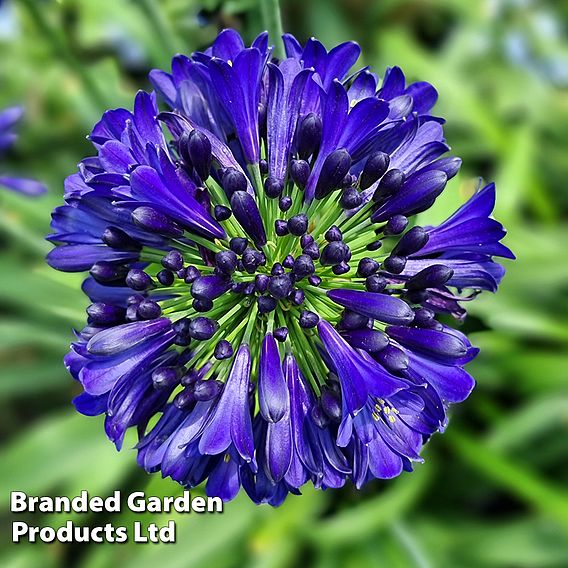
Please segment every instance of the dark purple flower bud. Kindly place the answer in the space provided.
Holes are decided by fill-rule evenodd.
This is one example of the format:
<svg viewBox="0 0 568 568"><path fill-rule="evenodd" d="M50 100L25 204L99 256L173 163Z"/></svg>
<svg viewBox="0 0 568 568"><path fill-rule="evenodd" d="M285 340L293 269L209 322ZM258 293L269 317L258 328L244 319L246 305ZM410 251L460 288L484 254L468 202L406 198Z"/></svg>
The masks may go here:
<svg viewBox="0 0 568 568"><path fill-rule="evenodd" d="M395 215L390 218L383 229L383 233L386 235L397 235L403 232L406 228L408 224L408 218L403 215Z"/></svg>
<svg viewBox="0 0 568 568"><path fill-rule="evenodd" d="M194 396L197 401L208 401L218 396L221 391L222 391L224 384L216 380L201 380L194 383L193 390Z"/></svg>
<svg viewBox="0 0 568 568"><path fill-rule="evenodd" d="M139 317L146 320L150 320L158 318L161 314L161 309L159 304L149 299L144 299L138 306L137 312Z"/></svg>
<svg viewBox="0 0 568 568"><path fill-rule="evenodd" d="M304 160L292 160L290 170L290 174L292 179L297 186L302 189L304 188L308 180L310 173L310 168L308 163Z"/></svg>
<svg viewBox="0 0 568 568"><path fill-rule="evenodd" d="M185 386L193 385L198 381L202 379L209 371L213 365L212 360L207 363L200 368L193 367L187 371L187 372L181 379L181 384ZM190 354L190 360L191 356Z"/></svg>
<svg viewBox="0 0 568 568"><path fill-rule="evenodd" d="M258 293L262 294L265 293L268 287L269 280L269 276L265 274L257 274L255 277L255 287Z"/></svg>
<svg viewBox="0 0 568 568"><path fill-rule="evenodd" d="M288 224L288 229L291 234L295 236L302 236L307 231L308 227L308 218L306 214L302 213L294 216L289 219Z"/></svg>
<svg viewBox="0 0 568 568"><path fill-rule="evenodd" d="M266 175L268 172L269 168L267 160L263 159L262 158L259 162L259 167L261 174Z"/></svg>
<svg viewBox="0 0 568 568"><path fill-rule="evenodd" d="M287 385L283 373L278 348L275 340L272 334L268 333L263 340L260 356L258 386L259 404L261 414L266 421L274 423L279 421L285 416L289 409L290 405L290 399Z"/></svg>
<svg viewBox="0 0 568 568"><path fill-rule="evenodd" d="M281 219L277 219L275 222L275 231L277 235L281 237L286 235L289 234L288 225L287 221Z"/></svg>
<svg viewBox="0 0 568 568"><path fill-rule="evenodd" d="M230 218L232 214L232 213L231 209L225 206L221 205L215 205L213 214L216 220L221 222L226 220Z"/></svg>
<svg viewBox="0 0 568 568"><path fill-rule="evenodd" d="M229 244L231 250L233 250L237 254L242 254L245 250L248 244L248 239L241 237L232 237Z"/></svg>
<svg viewBox="0 0 568 568"><path fill-rule="evenodd" d="M167 269L163 269L157 273L157 278L158 282L164 286L170 286L173 284L175 277L173 272Z"/></svg>
<svg viewBox="0 0 568 568"><path fill-rule="evenodd" d="M305 292L301 289L297 289L293 292L292 297L292 302L296 305L302 305L305 299Z"/></svg>
<svg viewBox="0 0 568 568"><path fill-rule="evenodd" d="M360 276L365 278L377 272L379 268L379 263L373 259L369 257L364 257L359 261L358 265L357 274Z"/></svg>
<svg viewBox="0 0 568 568"><path fill-rule="evenodd" d="M119 307L101 302L97 302L90 305L86 310L87 313L92 323L96 325L112 325L120 322L124 318L125 310Z"/></svg>
<svg viewBox="0 0 568 568"><path fill-rule="evenodd" d="M320 262L323 266L331 266L336 265L344 261L347 256L349 250L347 245L342 241L332 241L324 247L321 253L321 257Z"/></svg>
<svg viewBox="0 0 568 568"><path fill-rule="evenodd" d="M344 189L352 188L355 185L357 181L357 177L356 176L349 173L347 173L343 179L340 187Z"/></svg>
<svg viewBox="0 0 568 568"><path fill-rule="evenodd" d="M120 265L116 265L106 261L101 261L94 263L89 272L96 281L100 283L107 283L121 280L127 275L127 268Z"/></svg>
<svg viewBox="0 0 568 568"><path fill-rule="evenodd" d="M340 321L340 328L347 330L354 330L364 328L369 324L369 319L368 317L353 311L346 309L344 312Z"/></svg>
<svg viewBox="0 0 568 568"><path fill-rule="evenodd" d="M230 287L230 283L226 279L216 275L205 275L197 278L193 283L191 287L191 294L194 298L199 299L213 300L226 292Z"/></svg>
<svg viewBox="0 0 568 568"><path fill-rule="evenodd" d="M184 279L185 283L190 284L194 282L201 276L201 272L195 266L191 265L186 268L186 271Z"/></svg>
<svg viewBox="0 0 568 568"><path fill-rule="evenodd" d="M165 215L148 206L142 206L133 210L131 215L134 223L143 229L151 233L156 233L177 238L183 234L183 230L178 227L174 222Z"/></svg>
<svg viewBox="0 0 568 568"><path fill-rule="evenodd" d="M435 264L425 268L409 279L406 285L408 290L418 290L428 288L436 288L444 285L453 275L453 270L442 264Z"/></svg>
<svg viewBox="0 0 568 568"><path fill-rule="evenodd" d="M237 257L236 253L230 250L226 250L218 252L215 256L215 265L222 273L229 274L233 273L236 269L237 263Z"/></svg>
<svg viewBox="0 0 568 568"><path fill-rule="evenodd" d="M419 308L415 310L415 315L413 325L420 327L427 328L431 326L436 323L435 316L435 312L427 308Z"/></svg>
<svg viewBox="0 0 568 568"><path fill-rule="evenodd" d="M458 172L461 166L462 162L461 158L455 157L447 157L435 161L430 164L430 168L445 172L448 180L454 177Z"/></svg>
<svg viewBox="0 0 568 568"><path fill-rule="evenodd" d="M312 235L308 234L305 234L301 236L300 240L300 244L302 248L304 248L314 242L314 239Z"/></svg>
<svg viewBox="0 0 568 568"><path fill-rule="evenodd" d="M178 278L181 279L185 280L185 279L187 275L187 268L183 268L181 269L176 271L175 273Z"/></svg>
<svg viewBox="0 0 568 568"><path fill-rule="evenodd" d="M340 275L345 274L349 272L350 268L349 264L344 261L332 267L332 272L336 275Z"/></svg>
<svg viewBox="0 0 568 568"><path fill-rule="evenodd" d="M408 231L405 235L403 235L391 253L396 256L408 256L417 252L425 246L429 239L429 235L421 226L415 226Z"/></svg>
<svg viewBox="0 0 568 568"><path fill-rule="evenodd" d="M162 259L161 264L166 268L175 271L180 270L183 266L184 260L182 254L177 249L170 250Z"/></svg>
<svg viewBox="0 0 568 568"><path fill-rule="evenodd" d="M271 270L271 274L274 276L277 276L285 273L283 266L279 263L278 262L274 264Z"/></svg>
<svg viewBox="0 0 568 568"><path fill-rule="evenodd" d="M268 313L272 311L276 308L277 301L274 297L270 296L259 296L257 301L258 303L258 308L260 313Z"/></svg>
<svg viewBox="0 0 568 568"><path fill-rule="evenodd" d="M314 273L315 272L315 268L313 260L310 256L306 254L302 254L297 257L294 262L293 267L293 272L296 277L299 280Z"/></svg>
<svg viewBox="0 0 568 568"><path fill-rule="evenodd" d="M402 325L407 325L414 319L414 313L406 302L398 298L384 294L373 293L362 291L346 289L336 289L327 291L327 295L336 303L371 318L387 323Z"/></svg>
<svg viewBox="0 0 568 568"><path fill-rule="evenodd" d="M340 422L342 414L341 407L341 402L337 393L330 390L331 389L323 388L321 395L321 407L326 416L330 419L335 422Z"/></svg>
<svg viewBox="0 0 568 568"><path fill-rule="evenodd" d="M336 241L341 241L343 237L342 233L340 230L337 226L334 225L328 229L324 235L326 240L331 243L331 242Z"/></svg>
<svg viewBox="0 0 568 568"><path fill-rule="evenodd" d="M304 247L303 250L304 254L308 255L311 259L316 260L320 258L321 254L320 249L317 243L314 241Z"/></svg>
<svg viewBox="0 0 568 568"><path fill-rule="evenodd" d="M384 260L383 266L385 270L393 274L400 274L404 269L406 265L406 261L407 261L406 257L398 256L393 256L391 255Z"/></svg>
<svg viewBox="0 0 568 568"><path fill-rule="evenodd" d="M281 194L284 188L284 183L280 180L270 177L265 180L264 185L265 193L267 197L273 199L278 198Z"/></svg>
<svg viewBox="0 0 568 568"><path fill-rule="evenodd" d="M207 312L213 308L213 301L209 299L205 298L195 298L192 302L192 307L198 312Z"/></svg>
<svg viewBox="0 0 568 568"><path fill-rule="evenodd" d="M321 284L322 280L321 277L320 277L316 275L312 275L308 277L308 281L310 285L317 287Z"/></svg>
<svg viewBox="0 0 568 568"><path fill-rule="evenodd" d="M189 336L189 326L190 320L187 318L182 318L174 323L173 326L175 333L181 336Z"/></svg>
<svg viewBox="0 0 568 568"><path fill-rule="evenodd" d="M232 282L230 290L236 294L243 294L247 285L247 282Z"/></svg>
<svg viewBox="0 0 568 568"><path fill-rule="evenodd" d="M177 364L182 367L183 367L192 359L194 354L191 350L187 349L185 349L179 353ZM180 370L183 374L184 369Z"/></svg>
<svg viewBox="0 0 568 568"><path fill-rule="evenodd" d="M340 381L338 375L332 372L330 372L327 377L327 380L329 389L339 394L341 393L341 388Z"/></svg>
<svg viewBox="0 0 568 568"><path fill-rule="evenodd" d="M227 359L233 356L233 348L230 342L222 338L217 344L214 351L214 357L219 360Z"/></svg>
<svg viewBox="0 0 568 568"><path fill-rule="evenodd" d="M399 373L407 369L409 364L409 359L405 352L401 349L391 344L383 349L373 354L374 358L380 363L389 371L393 373Z"/></svg>
<svg viewBox="0 0 568 568"><path fill-rule="evenodd" d="M140 294L133 294L127 298L127 304L130 305L137 305L142 301L144 300L144 296Z"/></svg>
<svg viewBox="0 0 568 568"><path fill-rule="evenodd" d="M159 320L132 323L105 329L100 331L90 338L87 347L88 352L93 355L102 355L106 356L120 354L129 349L139 345L145 340L151 337L156 337L169 331L171 324L170 320L166 318L157 319Z"/></svg>
<svg viewBox="0 0 568 568"><path fill-rule="evenodd" d="M138 304L132 304L127 307L126 311L125 320L128 322L133 322L138 320L138 314L137 312Z"/></svg>
<svg viewBox="0 0 568 568"><path fill-rule="evenodd" d="M231 198L234 192L246 192L248 186L246 177L243 173L239 171L234 168L228 168L223 172L222 179L222 184L223 188L228 196Z"/></svg>
<svg viewBox="0 0 568 568"><path fill-rule="evenodd" d="M87 341L91 339L95 335L103 330L104 328L97 326L88 325L84 327L83 327L80 333L82 337L83 338Z"/></svg>
<svg viewBox="0 0 568 568"><path fill-rule="evenodd" d="M334 151L328 155L324 162L316 185L315 194L315 199L322 199L341 186L342 181L351 166L351 157L349 153L346 149L342 148Z"/></svg>
<svg viewBox="0 0 568 568"><path fill-rule="evenodd" d="M321 143L322 129L322 122L320 117L314 113L310 113L304 117L299 126L297 134L297 147L300 158L306 159L317 152Z"/></svg>
<svg viewBox="0 0 568 568"><path fill-rule="evenodd" d="M412 327L396 326L389 326L386 330L389 336L396 340L397 342L414 350L440 359L447 364L455 364L455 362L468 355L468 351L473 348L458 336L448 332L431 329L424 329Z"/></svg>
<svg viewBox="0 0 568 568"><path fill-rule="evenodd" d="M258 247L266 246L266 235L262 219L254 197L245 191L234 191L231 197L231 208L236 219Z"/></svg>
<svg viewBox="0 0 568 568"><path fill-rule="evenodd" d="M374 353L383 350L389 343L388 335L381 331L367 328L361 328L344 332L341 334L353 347Z"/></svg>
<svg viewBox="0 0 568 568"><path fill-rule="evenodd" d="M266 139L267 135L267 106L263 103L258 103L258 113L259 133L260 137Z"/></svg>
<svg viewBox="0 0 568 568"><path fill-rule="evenodd" d="M188 147L189 132L185 131L181 135L178 140L177 149L178 149L178 153L187 170L188 169L192 168L191 158L189 155L187 145Z"/></svg>
<svg viewBox="0 0 568 568"><path fill-rule="evenodd" d="M279 202L279 209L283 212L284 212L288 211L291 207L293 202L291 197L287 196L281 196Z"/></svg>
<svg viewBox="0 0 568 568"><path fill-rule="evenodd" d="M351 187L343 191L339 201L339 206L346 210L351 210L355 208L360 206L362 202L362 197L356 189Z"/></svg>
<svg viewBox="0 0 568 568"><path fill-rule="evenodd" d="M319 316L315 313L308 310L305 310L301 312L299 320L300 327L307 329L315 327L319 321Z"/></svg>
<svg viewBox="0 0 568 568"><path fill-rule="evenodd" d="M383 243L380 239L369 244L366 248L370 251L374 251L379 250L382 246Z"/></svg>
<svg viewBox="0 0 568 568"><path fill-rule="evenodd" d="M151 277L141 269L131 269L128 273L126 277L126 285L132 289L138 291L145 291L153 286L153 282Z"/></svg>
<svg viewBox="0 0 568 568"><path fill-rule="evenodd" d="M427 300L430 296L429 292L425 288L420 290L415 290L409 291L404 294L404 299L408 302L412 304L421 304Z"/></svg>
<svg viewBox="0 0 568 568"><path fill-rule="evenodd" d="M286 256L282 263L282 266L287 269L291 269L294 265L295 260L293 256L289 254L289 255Z"/></svg>
<svg viewBox="0 0 568 568"><path fill-rule="evenodd" d="M186 142L186 151L195 170L200 179L205 181L209 176L212 160L212 151L211 144L207 136L201 132L196 130L190 132Z"/></svg>
<svg viewBox="0 0 568 568"><path fill-rule="evenodd" d="M310 413L313 421L316 426L321 429L325 429L329 423L329 418L323 409L320 400L312 408Z"/></svg>
<svg viewBox="0 0 568 568"><path fill-rule="evenodd" d="M391 169L385 173L374 193L372 198L374 202L380 202L385 198L394 194L403 186L405 176L403 171L396 169Z"/></svg>
<svg viewBox="0 0 568 568"><path fill-rule="evenodd" d="M279 328L278 328L273 331L273 335L276 340L280 342L284 342L287 339L288 335L288 328L286 327L281 327Z"/></svg>
<svg viewBox="0 0 568 568"><path fill-rule="evenodd" d="M176 395L173 401L174 406L180 410L189 409L196 401L193 390L192 388L185 388Z"/></svg>
<svg viewBox="0 0 568 568"><path fill-rule="evenodd" d="M201 379L204 374L201 369L191 368L182 376L180 381L183 386L187 386L192 385L196 382ZM205 365L210 368L211 362Z"/></svg>
<svg viewBox="0 0 568 568"><path fill-rule="evenodd" d="M259 254L256 250L251 248L247 248L243 253L242 258L242 262L245 269L248 273L253 274L256 270L259 265L261 260Z"/></svg>
<svg viewBox="0 0 568 568"><path fill-rule="evenodd" d="M253 282L247 282L243 290L243 293L246 295L252 295L255 291L255 283Z"/></svg>
<svg viewBox="0 0 568 568"><path fill-rule="evenodd" d="M288 274L280 274L282 275L272 276L270 279L268 286L268 290L272 297L278 300L284 299L292 292L293 286L292 280Z"/></svg>
<svg viewBox="0 0 568 568"><path fill-rule="evenodd" d="M365 285L366 289L370 292L376 293L380 293L384 291L387 285L387 281L385 277L377 274L374 274L367 277L365 281Z"/></svg>
<svg viewBox="0 0 568 568"><path fill-rule="evenodd" d="M153 385L155 389L167 389L172 388L178 384L180 380L180 375L178 369L174 367L162 367L155 369L152 373L152 379Z"/></svg>
<svg viewBox="0 0 568 568"><path fill-rule="evenodd" d="M141 247L139 243L124 231L116 227L109 226L104 231L101 238L106 245L114 249L127 250L139 250Z"/></svg>
<svg viewBox="0 0 568 568"><path fill-rule="evenodd" d="M388 168L390 161L390 157L388 154L379 151L371 155L366 162L361 175L360 184L360 188L363 190L368 188L384 175Z"/></svg>
<svg viewBox="0 0 568 568"><path fill-rule="evenodd" d="M198 316L190 321L188 331L190 337L196 340L201 341L210 339L216 332L219 326L217 322L209 318L202 316Z"/></svg>

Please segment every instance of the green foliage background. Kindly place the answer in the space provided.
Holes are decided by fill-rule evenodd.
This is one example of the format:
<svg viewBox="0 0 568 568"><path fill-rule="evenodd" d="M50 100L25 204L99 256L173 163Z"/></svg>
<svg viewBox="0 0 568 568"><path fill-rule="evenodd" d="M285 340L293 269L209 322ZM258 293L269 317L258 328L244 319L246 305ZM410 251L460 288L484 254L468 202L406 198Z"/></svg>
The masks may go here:
<svg viewBox="0 0 568 568"><path fill-rule="evenodd" d="M0 107L23 102L27 111L19 144L3 167L47 181L50 194L34 201L4 191L0 196L0 466L1 567L71 566L176 567L356 567L529 568L568 567L568 228L568 89L567 4L559 1L462 0L290 0L282 3L284 27L304 40L313 34L329 45L352 38L363 44L365 62L381 73L386 65L400 65L412 80L430 80L441 93L436 113L447 118L446 137L465 166L427 217L431 223L443 219L471 193L479 175L498 184L497 217L510 229L506 242L517 254L497 296L486 294L475 302L465 327L483 351L470 368L479 382L470 400L454 410L447 435L434 437L425 452L426 464L396 480L372 483L365 491L305 492L304 497L292 497L278 510L252 505L243 495L227 506L223 516L178 515L177 545L11 545L8 493L15 488L33 494L109 494L116 489L166 495L180 491L176 485L136 469L133 449L118 454L104 436L102 420L77 416L69 402L78 389L60 363L71 339L71 329L83 320L86 302L79 290L80 276L59 274L43 265L50 210L61 201L63 179L90 150L84 136L106 107L129 106L137 89L149 87L144 75L152 67L168 68L173 52L189 52L207 45L221 27L236 26L249 40L264 28L257 0L95 0L5 0L0 6ZM74 518L84 524L131 524L133 514ZM60 526L65 516L19 516L33 524ZM171 515L146 515L143 521L165 524Z"/></svg>

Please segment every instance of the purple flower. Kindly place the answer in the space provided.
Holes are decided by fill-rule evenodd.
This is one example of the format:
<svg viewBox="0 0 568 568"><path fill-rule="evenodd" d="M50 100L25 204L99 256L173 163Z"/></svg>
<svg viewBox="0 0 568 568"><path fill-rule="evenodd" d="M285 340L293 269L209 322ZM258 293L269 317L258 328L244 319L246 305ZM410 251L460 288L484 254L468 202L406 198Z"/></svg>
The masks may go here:
<svg viewBox="0 0 568 568"><path fill-rule="evenodd" d="M247 345L243 343L236 354L224 388L216 407L199 442L199 449L202 454L213 455L225 452L233 447L237 451L241 458L247 462L253 461L254 452L251 419L248 400L248 394L250 370L250 352Z"/></svg>
<svg viewBox="0 0 568 568"><path fill-rule="evenodd" d="M17 140L17 135L12 131L23 115L23 109L20 107L8 107L0 111L0 158L10 149ZM0 173L0 186L33 197L40 195L46 192L47 188L41 183L33 179L23 178Z"/></svg>
<svg viewBox="0 0 568 568"><path fill-rule="evenodd" d="M281 365L280 358L277 345L272 333L268 333L264 338L259 359L258 384L258 392L259 396L260 412L265 420L275 423L280 421L289 410L289 395Z"/></svg>
<svg viewBox="0 0 568 568"><path fill-rule="evenodd" d="M173 57L171 71L155 70L149 74L156 93L137 93L132 110L108 110L90 133L96 155L83 160L65 183L65 203L53 211L49 264L58 270L87 273L82 289L90 300L85 327L78 333L64 364L84 390L73 402L85 416L105 414L105 433L120 448L127 428L137 428L139 466L190 487L206 482L206 494L233 500L242 486L253 502L278 505L308 482L321 489L341 487L350 479L358 489L375 478L393 478L420 460L424 443L447 426L449 405L466 400L475 382L463 367L479 353L465 335L439 320L445 314L465 318L465 305L485 289L495 292L505 272L495 257L514 258L501 241L506 231L492 216L496 191L492 184L479 191L451 217L437 227L419 226L413 216L428 209L461 167L459 158L449 156L441 119L431 115L438 93L426 82L408 84L400 68L390 67L381 80L366 68L347 76L359 56L359 47L351 41L328 50L314 38L302 46L289 33L283 37L287 58L276 60L263 33L248 47L234 30L224 30L207 51Z"/></svg>

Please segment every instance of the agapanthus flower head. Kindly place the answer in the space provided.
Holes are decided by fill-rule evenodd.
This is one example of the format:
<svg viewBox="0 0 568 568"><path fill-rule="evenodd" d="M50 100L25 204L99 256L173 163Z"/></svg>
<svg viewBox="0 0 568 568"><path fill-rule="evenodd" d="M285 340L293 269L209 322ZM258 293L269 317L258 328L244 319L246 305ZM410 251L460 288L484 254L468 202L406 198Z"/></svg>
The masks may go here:
<svg viewBox="0 0 568 568"><path fill-rule="evenodd" d="M54 211L50 240L59 245L47 257L51 266L64 271L89 272L83 287L91 302L86 327L79 332L65 363L85 391L74 400L78 411L88 415L106 414L106 434L120 449L127 428L137 427L139 465L192 487L206 480L208 494L232 500L242 485L253 501L277 505L309 481L317 488L338 488L350 480L359 488L373 478L390 478L412 469L426 440L446 427L448 406L466 399L475 383L464 367L479 351L448 322L466 315L462 304L483 290L495 291L505 271L493 257L514 257L502 243L504 228L491 217L496 191L492 184L481 189L450 218L436 227L418 225L415 215L429 208L461 166L459 158L449 157L440 119L430 113L438 95L428 82L408 83L399 67L388 68L381 80L366 68L353 71L360 49L351 41L328 51L314 38L304 46L285 34L286 59L276 60L263 33L247 48L237 32L225 29L207 51L173 57L171 72L152 70L153 93L138 92L132 110L108 110L89 135L97 154L84 160L65 183L65 204Z"/></svg>
<svg viewBox="0 0 568 568"><path fill-rule="evenodd" d="M8 107L0 111L0 158L11 148L18 138L13 129L22 117L24 110L20 107ZM0 172L0 186L30 196L36 196L45 193L46 189L43 184L33 179L23 178L5 174Z"/></svg>

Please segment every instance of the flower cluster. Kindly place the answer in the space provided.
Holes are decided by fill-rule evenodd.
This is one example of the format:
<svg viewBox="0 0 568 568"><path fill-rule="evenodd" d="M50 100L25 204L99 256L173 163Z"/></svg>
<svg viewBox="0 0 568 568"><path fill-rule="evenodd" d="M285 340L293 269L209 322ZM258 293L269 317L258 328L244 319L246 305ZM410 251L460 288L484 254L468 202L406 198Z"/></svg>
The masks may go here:
<svg viewBox="0 0 568 568"><path fill-rule="evenodd" d="M50 265L62 271L89 272L82 288L93 303L87 308L88 319L66 359L66 366L85 391L74 400L76 408L85 415L105 414L106 435L120 448L127 428L138 428L138 463L149 472L158 471L190 488L207 480L207 494L232 500L242 486L253 501L277 505L309 481L317 488L339 488L349 479L359 488L372 478L391 478L411 469L428 437L446 427L448 405L465 400L475 385L463 367L478 353L465 336L447 323L466 314L462 305L482 290L495 291L505 271L492 257L513 257L502 243L504 228L490 217L496 197L493 184L482 189L438 227L419 226L414 216L430 207L460 167L460 159L448 156L440 119L430 114L438 94L428 82L408 83L399 67L389 68L381 81L365 67L348 76L361 51L356 43L343 43L328 52L315 38L302 47L292 35L283 36L287 58L276 60L263 33L247 48L236 31L224 30L207 51L173 57L171 73L156 69L149 74L156 93L138 92L132 110L108 110L89 135L98 155L83 160L65 184L65 204L54 211L50 240L58 244L47 257ZM157 96L169 109L158 111Z"/></svg>
<svg viewBox="0 0 568 568"><path fill-rule="evenodd" d="M13 145L18 136L13 132L13 128L22 117L23 111L21 107L11 107L0 110L0 158ZM36 180L23 178L0 174L0 186L12 190L31 196L38 196L46 191L45 186Z"/></svg>

